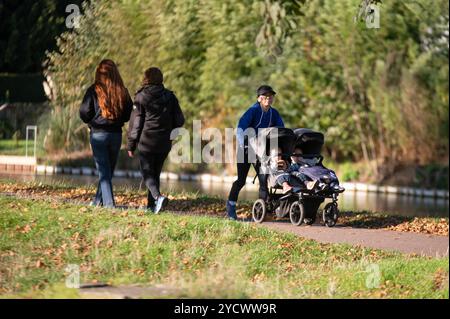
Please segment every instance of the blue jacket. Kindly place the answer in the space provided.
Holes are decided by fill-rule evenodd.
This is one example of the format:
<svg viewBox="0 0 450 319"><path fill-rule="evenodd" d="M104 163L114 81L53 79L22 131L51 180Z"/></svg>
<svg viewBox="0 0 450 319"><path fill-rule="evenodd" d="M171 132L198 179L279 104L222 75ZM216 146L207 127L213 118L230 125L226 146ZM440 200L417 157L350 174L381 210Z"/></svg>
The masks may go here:
<svg viewBox="0 0 450 319"><path fill-rule="evenodd" d="M284 127L284 124L280 115L276 109L272 107L266 112L263 112L262 108L259 102L256 102L243 114L238 123L238 131L237 138L240 146L243 146L244 142L244 135L243 133L246 129L251 128L255 129L255 133L257 134L260 128L276 127Z"/></svg>

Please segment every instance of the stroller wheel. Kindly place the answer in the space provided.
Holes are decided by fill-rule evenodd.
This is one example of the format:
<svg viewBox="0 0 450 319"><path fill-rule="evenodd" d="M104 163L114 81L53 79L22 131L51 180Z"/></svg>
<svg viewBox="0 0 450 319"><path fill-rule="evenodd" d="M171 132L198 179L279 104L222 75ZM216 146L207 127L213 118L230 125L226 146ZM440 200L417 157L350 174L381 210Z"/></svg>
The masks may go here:
<svg viewBox="0 0 450 319"><path fill-rule="evenodd" d="M292 224L296 226L300 226L303 223L304 219L304 208L302 204L298 202L294 202L291 206L289 214L290 220Z"/></svg>
<svg viewBox="0 0 450 319"><path fill-rule="evenodd" d="M339 213L337 205L334 203L328 203L325 207L323 211L323 221L325 226L329 227L333 227L336 225L338 218Z"/></svg>
<svg viewBox="0 0 450 319"><path fill-rule="evenodd" d="M261 199L258 199L254 204L252 210L252 217L254 222L258 223L262 223L264 220L266 216L267 211L267 207L265 201Z"/></svg>

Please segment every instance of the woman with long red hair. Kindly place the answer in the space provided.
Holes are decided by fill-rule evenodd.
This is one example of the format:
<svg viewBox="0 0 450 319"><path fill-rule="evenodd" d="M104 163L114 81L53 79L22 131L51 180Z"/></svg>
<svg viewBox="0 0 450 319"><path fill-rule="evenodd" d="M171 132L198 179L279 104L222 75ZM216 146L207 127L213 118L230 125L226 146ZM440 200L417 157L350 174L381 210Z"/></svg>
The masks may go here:
<svg viewBox="0 0 450 319"><path fill-rule="evenodd" d="M122 128L125 122L128 122L132 111L133 103L128 91L125 86L115 63L111 60L104 60L97 66L95 77L95 83L88 88L80 108L80 116L83 122L87 123L90 129L90 142L99 176L99 181L96 195L92 204L96 206L114 207L115 203L113 194L112 179L117 160L122 142Z"/></svg>

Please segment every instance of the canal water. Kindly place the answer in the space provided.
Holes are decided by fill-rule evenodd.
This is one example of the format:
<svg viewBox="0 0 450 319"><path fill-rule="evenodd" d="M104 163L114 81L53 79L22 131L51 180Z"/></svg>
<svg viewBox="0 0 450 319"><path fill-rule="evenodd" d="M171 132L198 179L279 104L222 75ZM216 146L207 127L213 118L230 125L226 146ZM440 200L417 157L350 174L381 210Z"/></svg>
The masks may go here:
<svg viewBox="0 0 450 319"><path fill-rule="evenodd" d="M341 211L367 211L380 212L392 215L414 216L423 217L427 216L434 217L449 217L449 200L441 198L429 198L415 197L403 195L365 192L345 191L339 198L339 206ZM199 181L170 181L161 181L161 186L162 192L178 192L182 191L195 192L219 196L225 200L232 184L220 183L207 183ZM74 185L96 185L97 181L97 176L54 175L44 175L0 174L0 178L4 178L13 179L19 181L33 181L47 183L62 183ZM116 178L112 179L115 186L126 186L130 188L138 190L141 186L141 180L136 178ZM258 194L257 189L245 186L240 194L240 199L253 200L257 198Z"/></svg>

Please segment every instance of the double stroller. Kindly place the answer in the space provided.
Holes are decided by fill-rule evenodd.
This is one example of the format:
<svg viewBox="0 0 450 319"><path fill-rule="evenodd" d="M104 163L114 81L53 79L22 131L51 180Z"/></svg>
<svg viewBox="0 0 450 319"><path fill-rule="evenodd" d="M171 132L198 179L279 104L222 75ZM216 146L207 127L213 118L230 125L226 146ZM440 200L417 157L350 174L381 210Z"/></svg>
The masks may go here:
<svg viewBox="0 0 450 319"><path fill-rule="evenodd" d="M327 199L332 199L325 206L321 214L323 224L328 227L332 227L336 225L339 216L338 205L338 196L345 190L340 185L335 173L327 168L322 164L323 158L321 151L324 144L324 135L319 132L302 128L294 130L286 128L267 128L258 137L263 140L256 152L256 156L260 168L268 174L268 183L269 193L266 200L258 199L254 204L252 210L252 217L255 222L262 223L268 214L273 214L278 218L284 218L288 216L293 225L298 226L304 223L308 225L315 223L320 205ZM314 188L310 189L301 184L296 185L289 193L283 193L281 186L276 183L276 175L272 170L274 158L269 155L275 150L289 165L295 149L300 150L299 170L306 180L315 181Z"/></svg>

